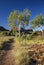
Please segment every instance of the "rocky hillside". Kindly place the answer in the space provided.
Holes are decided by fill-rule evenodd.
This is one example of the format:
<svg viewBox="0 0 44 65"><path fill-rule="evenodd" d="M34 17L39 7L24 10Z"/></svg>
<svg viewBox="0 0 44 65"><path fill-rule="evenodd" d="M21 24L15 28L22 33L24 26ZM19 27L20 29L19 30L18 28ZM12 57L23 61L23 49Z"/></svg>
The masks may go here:
<svg viewBox="0 0 44 65"><path fill-rule="evenodd" d="M6 29L2 26L0 26L0 31L9 31Z"/></svg>

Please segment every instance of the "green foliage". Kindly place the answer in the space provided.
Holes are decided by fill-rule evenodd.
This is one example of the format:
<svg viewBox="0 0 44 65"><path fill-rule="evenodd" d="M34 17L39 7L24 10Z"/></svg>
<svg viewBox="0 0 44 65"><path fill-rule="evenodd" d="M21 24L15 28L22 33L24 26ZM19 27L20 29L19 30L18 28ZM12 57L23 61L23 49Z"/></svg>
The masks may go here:
<svg viewBox="0 0 44 65"><path fill-rule="evenodd" d="M15 36L15 32L13 31L9 31L8 34L8 36Z"/></svg>
<svg viewBox="0 0 44 65"><path fill-rule="evenodd" d="M19 12L16 10L12 12L11 12L8 18L9 21L8 24L11 28L16 27L16 21L18 17Z"/></svg>
<svg viewBox="0 0 44 65"><path fill-rule="evenodd" d="M38 26L39 27L42 25L44 25L44 19L42 14L41 14L37 16L36 15L35 19L30 22L31 25L32 23L32 28L34 28Z"/></svg>
<svg viewBox="0 0 44 65"><path fill-rule="evenodd" d="M0 36L11 36L16 35L12 32L8 31L2 31L1 33L0 31Z"/></svg>
<svg viewBox="0 0 44 65"><path fill-rule="evenodd" d="M26 38L26 34L23 34L21 37L22 40Z"/></svg>
<svg viewBox="0 0 44 65"><path fill-rule="evenodd" d="M27 9L26 9L22 11L21 12L17 10L15 10L12 12L10 14L8 18L9 23L8 24L11 28L12 30L13 28L14 27L19 27L17 26L22 25L22 21L24 25L25 23L27 25L29 23L30 11Z"/></svg>
<svg viewBox="0 0 44 65"><path fill-rule="evenodd" d="M34 31L32 34L32 36L36 35L37 33L37 31Z"/></svg>
<svg viewBox="0 0 44 65"><path fill-rule="evenodd" d="M6 36L7 35L7 31L2 31L4 32L0 32L0 36Z"/></svg>
<svg viewBox="0 0 44 65"><path fill-rule="evenodd" d="M27 40L32 40L32 34L28 34L26 37Z"/></svg>
<svg viewBox="0 0 44 65"><path fill-rule="evenodd" d="M15 35L17 38L19 36L18 32L16 32Z"/></svg>
<svg viewBox="0 0 44 65"><path fill-rule="evenodd" d="M22 11L21 12L17 10L15 10L12 12L10 14L8 18L9 24L8 24L11 28L12 30L14 27L18 27L19 25L19 37L20 35L20 30L21 24L23 28L24 25L28 25L29 22L30 12L28 9L26 9ZM23 21L23 25L22 23ZM14 30L13 29L13 31L14 31Z"/></svg>
<svg viewBox="0 0 44 65"><path fill-rule="evenodd" d="M28 25L29 23L29 19L31 15L31 13L29 9L24 9L23 13L24 15L24 19L23 20L25 25Z"/></svg>

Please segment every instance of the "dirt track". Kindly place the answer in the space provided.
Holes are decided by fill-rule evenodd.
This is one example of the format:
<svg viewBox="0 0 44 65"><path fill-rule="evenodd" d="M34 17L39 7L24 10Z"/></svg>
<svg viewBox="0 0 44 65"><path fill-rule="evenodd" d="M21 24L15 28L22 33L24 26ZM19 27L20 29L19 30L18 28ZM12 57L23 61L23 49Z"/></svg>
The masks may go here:
<svg viewBox="0 0 44 65"><path fill-rule="evenodd" d="M0 50L0 65L15 65L15 50L14 49L10 49L12 48L12 45L7 43L7 44L4 45L2 50ZM32 59L38 61L36 62L42 65L44 65L44 44L37 45L36 43L36 45L28 46L28 49L26 50L29 50L29 55L32 56ZM31 61L30 61L31 63L33 62ZM34 65L32 64L31 64L29 65ZM6 48L6 46L7 46L7 47ZM36 64L35 63L35 65L36 65ZM9 47L10 47L10 48L9 48Z"/></svg>
<svg viewBox="0 0 44 65"><path fill-rule="evenodd" d="M14 54L14 50L10 50L6 51L5 50L1 50L0 53L0 65L15 65L15 61Z"/></svg>

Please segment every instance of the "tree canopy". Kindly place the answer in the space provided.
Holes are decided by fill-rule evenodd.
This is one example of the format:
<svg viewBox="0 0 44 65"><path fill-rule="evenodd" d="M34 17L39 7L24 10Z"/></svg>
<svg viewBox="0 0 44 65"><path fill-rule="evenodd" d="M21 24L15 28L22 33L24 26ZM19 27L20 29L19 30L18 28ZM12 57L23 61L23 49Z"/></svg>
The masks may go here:
<svg viewBox="0 0 44 65"><path fill-rule="evenodd" d="M44 23L44 18L42 14L41 14L37 16L36 15L35 19L30 22L31 25L32 23L32 28L39 27L42 25L43 27Z"/></svg>
<svg viewBox="0 0 44 65"><path fill-rule="evenodd" d="M20 12L19 10L15 10L12 12L10 14L8 18L9 24L8 25L12 27L12 28L18 26L20 23L22 26L22 21L24 25L27 25L29 22L29 18L31 14L30 15L30 10L28 9L24 9L24 10Z"/></svg>

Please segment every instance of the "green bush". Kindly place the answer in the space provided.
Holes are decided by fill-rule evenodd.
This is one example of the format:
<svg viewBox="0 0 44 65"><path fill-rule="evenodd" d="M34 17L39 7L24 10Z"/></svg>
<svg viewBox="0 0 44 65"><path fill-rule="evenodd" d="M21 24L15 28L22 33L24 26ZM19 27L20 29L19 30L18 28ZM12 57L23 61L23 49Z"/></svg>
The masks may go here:
<svg viewBox="0 0 44 65"><path fill-rule="evenodd" d="M8 35L8 31L2 31L4 32L0 32L0 36L7 36Z"/></svg>
<svg viewBox="0 0 44 65"><path fill-rule="evenodd" d="M26 38L26 34L24 34L21 36L22 40Z"/></svg>
<svg viewBox="0 0 44 65"><path fill-rule="evenodd" d="M4 32L0 32L0 36L3 36L4 34Z"/></svg>
<svg viewBox="0 0 44 65"><path fill-rule="evenodd" d="M36 35L37 33L35 30L32 34L32 36Z"/></svg>

